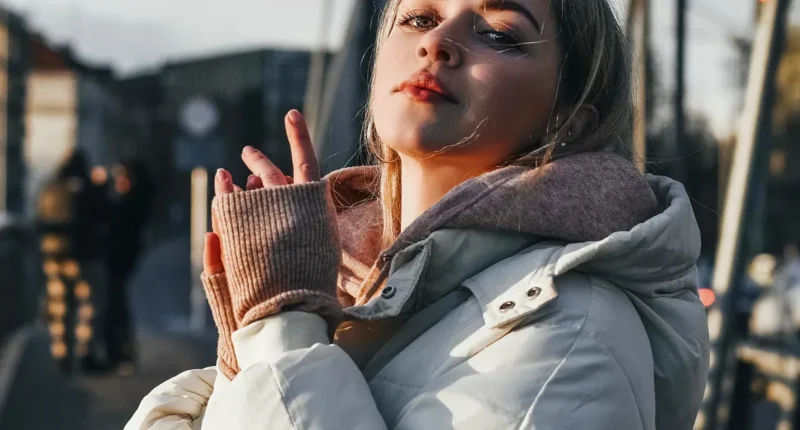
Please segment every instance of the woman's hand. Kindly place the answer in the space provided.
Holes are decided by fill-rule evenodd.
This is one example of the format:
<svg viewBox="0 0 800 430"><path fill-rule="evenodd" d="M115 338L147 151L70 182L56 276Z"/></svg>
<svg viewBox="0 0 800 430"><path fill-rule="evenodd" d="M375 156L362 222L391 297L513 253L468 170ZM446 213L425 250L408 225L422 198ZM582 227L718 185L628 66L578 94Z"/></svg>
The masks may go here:
<svg viewBox="0 0 800 430"><path fill-rule="evenodd" d="M293 168L293 177L286 176L261 152L249 146L244 148L241 158L252 173L248 178L245 189L249 191L267 187L287 185L295 183L299 184L320 181L320 174L318 164L305 119L298 110L290 110L285 118L285 126L292 156ZM207 233L205 237L204 256L204 272L208 275L215 275L225 271L222 255L223 252L216 220L212 212L212 233ZM233 183L230 173L224 169L219 169L215 177L215 192L216 196L242 191L241 187Z"/></svg>
<svg viewBox="0 0 800 430"><path fill-rule="evenodd" d="M267 263L268 255L298 252L288 243L307 240L307 233L287 232L287 238L279 241L290 246L270 251L271 237L249 236L253 225L261 225L262 220L281 216L280 209L275 213L263 213L264 206L248 206L248 201L270 199L263 194L236 200L232 193L243 192L242 188L233 183L230 173L220 168L215 177L215 199L212 205L212 232L205 235L202 281L219 334L217 367L231 381L240 371L232 340L232 332L248 324L247 315L253 320L278 312L285 306L295 305L299 302L311 304L305 308L329 315L336 315L336 310L326 298L332 294L312 291L279 290L280 285L308 285L308 280L287 277L281 267L275 268L273 278L252 277L250 268ZM300 217L309 220L304 226L312 233L317 232L325 238L313 242L324 249L326 242L339 243L334 230L324 228L331 221L312 214L314 209L325 205L325 198L313 193L314 189L325 190L312 184L320 180L319 168L304 118L298 111L292 110L286 115L285 122L294 168L294 178L286 176L261 152L251 147L243 148L242 159L252 173L245 184L245 190L268 193L270 188L294 184L312 186L312 192L294 190L274 191L304 196L317 203L307 207L313 211ZM214 206L234 207L240 210L237 215ZM225 247L230 253L229 260L223 253ZM270 232L275 235L283 234L279 230ZM308 254L300 249L301 258ZM227 199L227 203L218 203L220 199ZM277 290L269 292L269 285ZM320 284L331 283L326 280ZM261 233L268 233L261 228Z"/></svg>
<svg viewBox="0 0 800 430"><path fill-rule="evenodd" d="M286 115L285 124L292 154L293 176L288 178L262 153L250 147L244 149L242 159L251 172L244 191L233 183L228 171L220 170L215 179L215 197L212 203L212 221L214 232L206 236L204 256L204 280L224 279L225 286L218 289L224 295L227 291L229 298L220 300L219 313L225 319L232 315L236 328L243 328L251 323L288 310L315 313L327 320L329 327L335 328L342 316L336 289L338 273L341 262L341 250L336 213L328 181L320 179L319 168L305 121L299 112L292 110Z"/></svg>

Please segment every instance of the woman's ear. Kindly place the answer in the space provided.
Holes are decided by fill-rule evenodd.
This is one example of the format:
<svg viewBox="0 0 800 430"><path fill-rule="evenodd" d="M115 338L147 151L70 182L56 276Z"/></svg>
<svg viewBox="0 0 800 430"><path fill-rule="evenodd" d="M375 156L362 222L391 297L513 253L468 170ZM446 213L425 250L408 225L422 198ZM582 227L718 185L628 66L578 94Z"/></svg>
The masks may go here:
<svg viewBox="0 0 800 430"><path fill-rule="evenodd" d="M585 137L599 126L600 117L598 109L590 104L584 104L579 107L575 113L573 118L567 128L560 133L561 138L568 144L579 140Z"/></svg>

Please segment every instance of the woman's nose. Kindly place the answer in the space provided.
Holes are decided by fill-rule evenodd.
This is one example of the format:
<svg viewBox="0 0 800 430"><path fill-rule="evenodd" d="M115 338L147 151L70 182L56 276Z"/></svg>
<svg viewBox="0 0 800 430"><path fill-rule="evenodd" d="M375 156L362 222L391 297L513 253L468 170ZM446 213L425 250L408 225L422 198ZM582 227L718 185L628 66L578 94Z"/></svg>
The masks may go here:
<svg viewBox="0 0 800 430"><path fill-rule="evenodd" d="M460 44L447 34L442 27L440 27L425 34L421 40L417 50L417 56L421 59L425 59L433 63L441 62L450 67L456 67L460 65L462 59L461 48Z"/></svg>

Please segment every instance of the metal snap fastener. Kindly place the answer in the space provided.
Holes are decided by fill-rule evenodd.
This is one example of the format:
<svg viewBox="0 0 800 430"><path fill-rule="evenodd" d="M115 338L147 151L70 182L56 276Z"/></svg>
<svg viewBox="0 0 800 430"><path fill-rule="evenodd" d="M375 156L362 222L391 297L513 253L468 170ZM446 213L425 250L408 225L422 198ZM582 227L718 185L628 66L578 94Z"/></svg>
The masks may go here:
<svg viewBox="0 0 800 430"><path fill-rule="evenodd" d="M389 299L395 296L396 292L396 288L391 285L389 285L383 289L381 293L381 296L385 299Z"/></svg>
<svg viewBox="0 0 800 430"><path fill-rule="evenodd" d="M537 287L533 287L527 291L527 295L529 299L533 299L539 296L541 292L541 288Z"/></svg>
<svg viewBox="0 0 800 430"><path fill-rule="evenodd" d="M501 304L499 308L501 312L505 312L515 307L515 302L511 301L508 301Z"/></svg>

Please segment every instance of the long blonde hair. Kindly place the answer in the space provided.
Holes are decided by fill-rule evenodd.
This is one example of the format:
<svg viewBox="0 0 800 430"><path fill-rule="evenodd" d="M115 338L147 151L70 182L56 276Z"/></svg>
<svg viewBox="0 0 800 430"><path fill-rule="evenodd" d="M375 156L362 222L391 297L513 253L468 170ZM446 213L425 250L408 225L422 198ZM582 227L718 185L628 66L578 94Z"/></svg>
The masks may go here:
<svg viewBox="0 0 800 430"><path fill-rule="evenodd" d="M556 13L560 29L558 37L562 50L562 62L559 79L558 102L574 107L563 124L559 124L561 130L566 130L581 105L590 104L597 108L600 114L598 126L592 130L577 143L562 149L555 144L562 136L557 135L555 140L532 148L508 161L508 164L540 166L554 159L575 153L601 150L612 150L628 157L632 157L631 138L633 111L632 103L630 49L626 36L607 0L549 0ZM400 233L401 194L400 165L398 154L380 141L375 126L371 93L365 115L363 138L373 156L379 162L381 170L380 197L383 213L383 239L385 247L390 245ZM381 15L374 52L373 65L393 26L401 0L390 0ZM370 84L370 91L374 85L374 72Z"/></svg>

